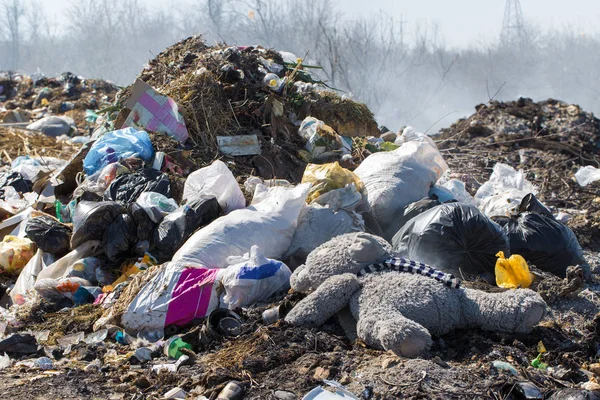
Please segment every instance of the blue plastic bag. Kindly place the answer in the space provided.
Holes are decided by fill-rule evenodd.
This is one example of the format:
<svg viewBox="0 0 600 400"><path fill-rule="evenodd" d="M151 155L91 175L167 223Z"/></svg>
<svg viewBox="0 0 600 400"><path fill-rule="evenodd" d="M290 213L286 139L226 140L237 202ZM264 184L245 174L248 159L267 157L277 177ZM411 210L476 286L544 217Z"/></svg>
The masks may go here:
<svg viewBox="0 0 600 400"><path fill-rule="evenodd" d="M137 157L146 160L150 160L154 154L154 150L148 134L144 131L138 131L133 128L125 128L125 129L114 131L107 133L94 143L91 148L83 163L85 172L88 176L93 174L109 164L131 157Z"/></svg>
<svg viewBox="0 0 600 400"><path fill-rule="evenodd" d="M221 298L221 304L230 309L235 309L239 307L244 307L267 299L273 294L278 291L288 289L291 272L289 268L282 262L266 258L257 246L252 246L251 251L242 257L229 257L227 262L231 264L224 272L221 279L221 283L225 289L225 294Z"/></svg>

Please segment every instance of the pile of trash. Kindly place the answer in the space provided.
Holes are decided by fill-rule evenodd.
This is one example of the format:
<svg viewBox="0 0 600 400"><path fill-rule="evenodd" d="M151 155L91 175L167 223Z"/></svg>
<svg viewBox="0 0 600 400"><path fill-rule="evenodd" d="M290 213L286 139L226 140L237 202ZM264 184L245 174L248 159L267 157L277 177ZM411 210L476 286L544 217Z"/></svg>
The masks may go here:
<svg viewBox="0 0 600 400"><path fill-rule="evenodd" d="M319 160L339 161L342 155L338 150L352 141L353 137L379 136L380 132L372 113L366 106L327 89L324 83L309 72L317 66L307 65L291 53L274 51L257 46L234 47L230 46L207 46L200 36L194 36L173 45L153 59L139 75L139 80L173 99L187 123L187 132L171 135L180 142L189 137L193 147L185 148L186 155L179 158L180 165L185 162L192 168L198 168L216 157L236 156L233 168L237 175L254 173L266 179L279 178L299 183L306 163L315 158ZM142 91L149 89L138 81L120 94L118 104L125 107L117 118L117 125L131 115L131 109L138 110L141 104L130 99L139 99ZM306 127L304 135L314 135L312 148L305 149L304 142L296 132L308 115L328 125L322 128L319 123ZM169 154L182 152L173 143L166 142L159 150ZM315 136L317 130L323 132Z"/></svg>
<svg viewBox="0 0 600 400"><path fill-rule="evenodd" d="M7 127L18 127L41 131L48 135L56 137L63 135L70 136L89 135L91 130L99 116L96 112L112 105L119 88L110 82L94 79L86 79L68 72L64 73L59 77L52 78L0 72L0 126Z"/></svg>
<svg viewBox="0 0 600 400"><path fill-rule="evenodd" d="M290 54L257 47L208 47L196 36L170 47L147 66L134 84L120 92L112 106L97 114L92 133L60 150L53 135L10 127L0 133L8 138L0 171L0 370L21 375L2 387L4 393L22 396L33 385L61 397L114 397L118 392L165 399L199 398L356 399L427 397L563 398L568 395L591 396L599 390L600 306L598 272L600 257L564 223L575 219L583 206L595 210L599 177L591 161L595 118L580 111L582 132L565 133L538 115L564 106L552 101L539 107L524 100L508 107L498 102L478 111L478 123L459 122L435 139L408 126L399 132L381 131L365 105L338 96L310 73L312 67ZM523 128L513 140L510 126L501 130L492 123L521 121L502 113L522 106L524 118L538 109L536 123L548 131L546 160L526 161L544 151L536 145L544 134ZM538 165L543 162L569 184L570 196L561 199L562 190ZM565 153L580 140L581 158L564 160ZM478 146L489 146L489 161Z"/></svg>
<svg viewBox="0 0 600 400"><path fill-rule="evenodd" d="M600 193L596 186L581 185L575 177L580 168L597 169L600 165L597 155L600 150L600 121L592 114L583 110L579 106L555 100L536 102L526 98L521 98L516 101L508 102L493 101L476 106L474 114L458 121L448 128L441 130L435 140L456 178L462 179L472 193L485 181L496 163L504 163L518 170L523 170L526 178L539 188L539 198L550 207L563 210L563 219L578 235L580 241L596 250L600 250L600 238L597 231L600 226Z"/></svg>

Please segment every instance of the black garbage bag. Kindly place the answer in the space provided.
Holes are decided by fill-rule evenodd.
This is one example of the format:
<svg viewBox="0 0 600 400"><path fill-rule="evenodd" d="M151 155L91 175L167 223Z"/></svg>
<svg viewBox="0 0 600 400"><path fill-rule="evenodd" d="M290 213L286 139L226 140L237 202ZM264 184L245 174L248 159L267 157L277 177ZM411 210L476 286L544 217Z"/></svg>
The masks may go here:
<svg viewBox="0 0 600 400"><path fill-rule="evenodd" d="M169 197L171 192L170 181L167 175L159 171L149 168L145 168L133 173L121 175L114 180L105 192L104 197L105 200L110 200L119 202L123 204L128 204L137 200L140 195L145 192L157 192Z"/></svg>
<svg viewBox="0 0 600 400"><path fill-rule="evenodd" d="M552 212L543 204L531 193L523 198L518 209L519 212L532 212L552 216Z"/></svg>
<svg viewBox="0 0 600 400"><path fill-rule="evenodd" d="M153 222L146 211L137 203L133 202L128 207L128 212L132 217L137 228L137 237L139 241L151 241L153 237L153 233L155 229L157 224Z"/></svg>
<svg viewBox="0 0 600 400"><path fill-rule="evenodd" d="M170 260L174 254L197 229L210 223L220 216L222 210L217 200L214 196L203 196L183 206L165 217L155 230L154 235L154 243L159 261L164 262Z"/></svg>
<svg viewBox="0 0 600 400"><path fill-rule="evenodd" d="M107 258L111 261L116 262L131 256L131 251L137 242L137 230L132 217L127 214L121 214L116 217L107 228L104 233L102 244L102 247Z"/></svg>
<svg viewBox="0 0 600 400"><path fill-rule="evenodd" d="M427 197L406 206L399 212L389 224L389 227L384 234L384 238L389 241L393 238L396 233L410 220L415 217L432 208L441 204L438 200L432 199Z"/></svg>
<svg viewBox="0 0 600 400"><path fill-rule="evenodd" d="M511 254L519 254L529 263L544 271L552 273L560 277L566 277L566 270L568 266L587 265L583 255L583 251L575 235L570 228L555 219L549 211L532 195L527 195L522 202L518 210L538 210L538 212L524 211L510 218L500 218L494 219L502 226L508 237L510 246Z"/></svg>
<svg viewBox="0 0 600 400"><path fill-rule="evenodd" d="M110 201L98 202L91 202L83 201L78 204L75 210L73 221L74 230L71 239L71 248L73 249L85 242L91 240L102 240L106 229L113 221L117 216L125 212L125 209L118 203Z"/></svg>
<svg viewBox="0 0 600 400"><path fill-rule="evenodd" d="M45 252L56 255L63 255L69 252L72 229L68 226L61 223L54 218L48 215L41 215L33 218L27 222L25 230L27 237L31 240L41 249Z"/></svg>
<svg viewBox="0 0 600 400"><path fill-rule="evenodd" d="M411 219L404 226L394 237L392 241L393 246L400 256L413 260L429 264L443 271L465 279L473 279L479 276L492 283L496 280L494 273L497 253L502 250L508 258L510 253L508 239L502 228L479 211L475 206L459 203L447 203L435 207Z"/></svg>
<svg viewBox="0 0 600 400"><path fill-rule="evenodd" d="M17 192L24 193L28 193L33 191L33 185L32 181L26 179L18 172L12 172L10 173L4 173L0 174L0 197L4 198L4 189L8 186L12 186Z"/></svg>

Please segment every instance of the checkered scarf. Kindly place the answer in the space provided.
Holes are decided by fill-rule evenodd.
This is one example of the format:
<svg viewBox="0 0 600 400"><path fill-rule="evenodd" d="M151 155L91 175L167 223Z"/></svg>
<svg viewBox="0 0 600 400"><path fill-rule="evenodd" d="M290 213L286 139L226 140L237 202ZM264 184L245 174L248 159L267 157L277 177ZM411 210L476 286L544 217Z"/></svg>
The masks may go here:
<svg viewBox="0 0 600 400"><path fill-rule="evenodd" d="M422 263L404 259L402 258L392 258L380 263L372 264L364 268L357 274L359 277L364 276L368 273L377 272L383 270L388 269L400 272L405 272L427 276L441 282L446 286L450 288L460 288L461 281L453 275L442 272L428 265Z"/></svg>

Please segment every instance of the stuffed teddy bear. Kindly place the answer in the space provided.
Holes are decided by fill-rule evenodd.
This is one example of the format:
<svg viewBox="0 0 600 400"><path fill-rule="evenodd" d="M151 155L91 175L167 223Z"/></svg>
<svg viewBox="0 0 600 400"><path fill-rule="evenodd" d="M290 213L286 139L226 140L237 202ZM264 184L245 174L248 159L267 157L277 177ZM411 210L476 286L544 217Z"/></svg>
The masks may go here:
<svg viewBox="0 0 600 400"><path fill-rule="evenodd" d="M402 357L416 357L432 345L431 335L441 335L459 328L479 328L492 331L528 333L541 320L546 310L546 302L536 293L527 289L511 290L499 293L489 293L477 290L459 288L460 282L453 277L440 272L430 271L430 276L393 270L393 264L383 263L394 256L390 245L382 238L363 232L338 236L323 244L310 253L305 263L294 271L290 280L291 286L295 291L310 293L290 311L285 320L292 325L319 326L348 305L352 314L357 321L357 336L371 347L392 351ZM415 272L418 266L431 268L422 264L401 260Z"/></svg>

